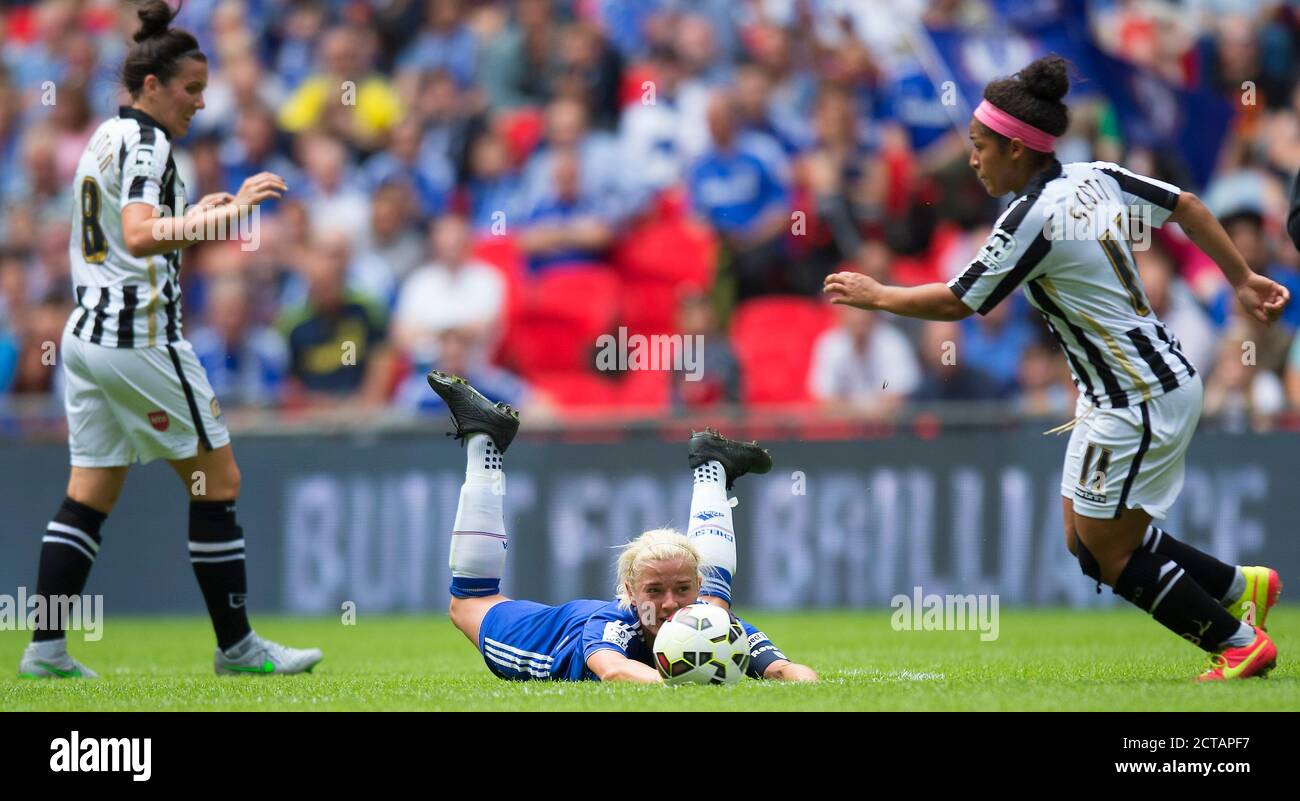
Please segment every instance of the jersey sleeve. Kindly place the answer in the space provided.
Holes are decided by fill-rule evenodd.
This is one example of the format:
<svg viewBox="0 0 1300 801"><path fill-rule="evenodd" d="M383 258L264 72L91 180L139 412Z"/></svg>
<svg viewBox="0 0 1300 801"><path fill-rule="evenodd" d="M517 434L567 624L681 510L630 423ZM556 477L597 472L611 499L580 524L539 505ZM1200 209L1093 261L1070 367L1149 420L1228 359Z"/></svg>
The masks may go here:
<svg viewBox="0 0 1300 801"><path fill-rule="evenodd" d="M967 268L947 284L956 296L972 309L982 315L987 314L1027 279L1036 276L1045 256L1050 252L1051 244L1042 214L1033 210L1037 204L1035 195L1018 198L1001 216L985 243Z"/></svg>
<svg viewBox="0 0 1300 801"><path fill-rule="evenodd" d="M1179 187L1168 183L1134 173L1115 164L1107 162L1095 162L1092 166L1098 171L1114 179L1118 184L1122 193L1124 202L1128 207L1150 207L1152 225L1161 228L1176 208L1181 191Z"/></svg>
<svg viewBox="0 0 1300 801"><path fill-rule="evenodd" d="M628 650L633 638L639 634L639 624L632 619L630 611L601 610L592 615L584 625L582 636L582 651L584 663L595 652L606 649L615 651L624 656L628 656Z"/></svg>
<svg viewBox="0 0 1300 801"><path fill-rule="evenodd" d="M747 635L747 644L750 655L750 662L747 674L752 678L759 679L763 678L765 670L776 661L789 659L771 641L767 635L745 620L739 619Z"/></svg>
<svg viewBox="0 0 1300 801"><path fill-rule="evenodd" d="M126 144L126 153L123 163L120 204L122 209L132 203L146 203L157 208L162 205L162 180L170 155L170 144L162 133L150 126L141 126L139 134L129 135Z"/></svg>

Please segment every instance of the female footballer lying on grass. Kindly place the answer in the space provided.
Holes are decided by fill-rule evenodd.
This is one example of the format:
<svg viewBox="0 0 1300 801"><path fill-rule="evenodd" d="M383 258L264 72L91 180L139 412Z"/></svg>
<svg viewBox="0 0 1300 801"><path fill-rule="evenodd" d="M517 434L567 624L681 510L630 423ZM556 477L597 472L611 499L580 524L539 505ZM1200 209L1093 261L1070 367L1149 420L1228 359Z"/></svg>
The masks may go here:
<svg viewBox="0 0 1300 801"><path fill-rule="evenodd" d="M1146 219L1158 227L1172 220L1223 270L1245 312L1266 325L1276 321L1290 298L1286 288L1252 271L1216 219L1195 195L1105 162L1060 164L1053 151L1055 139L1067 131L1067 63L1057 56L1035 60L1017 75L989 83L970 123L971 166L991 196L1016 196L967 270L949 282L910 287L886 286L865 275L844 272L826 277L825 290L836 303L924 319L953 320L988 312L1020 286L1063 348L1080 394L1065 458L1061 487L1066 544L1086 575L1153 616L1157 622L1211 654L1211 666L1199 679L1218 680L1264 675L1276 662L1277 650L1263 626L1280 593L1281 583L1274 569L1229 565L1180 541L1152 523L1165 517L1183 486L1185 453L1202 409L1202 379L1181 350L1177 337L1156 317L1136 273L1127 234L1130 219Z"/></svg>
<svg viewBox="0 0 1300 801"><path fill-rule="evenodd" d="M692 436L689 446L694 479L690 529L686 535L666 529L648 531L627 545L618 559L617 600L575 600L557 607L507 598L498 591L508 549L503 514L504 480L502 457L520 426L518 413L505 404L494 404L458 377L434 371L428 378L431 387L446 402L456 428L456 438L467 440L468 464L451 539L450 564L452 572L450 618L479 650L492 674L504 679L598 680L655 683L663 681L653 662L652 642L661 624L679 608L704 600L729 609L737 557L727 493L735 479L748 472L765 473L771 469L771 457L755 444L737 443L708 430ZM763 633L743 621L751 657L748 674L755 678L815 681L818 675L809 668L789 661Z"/></svg>

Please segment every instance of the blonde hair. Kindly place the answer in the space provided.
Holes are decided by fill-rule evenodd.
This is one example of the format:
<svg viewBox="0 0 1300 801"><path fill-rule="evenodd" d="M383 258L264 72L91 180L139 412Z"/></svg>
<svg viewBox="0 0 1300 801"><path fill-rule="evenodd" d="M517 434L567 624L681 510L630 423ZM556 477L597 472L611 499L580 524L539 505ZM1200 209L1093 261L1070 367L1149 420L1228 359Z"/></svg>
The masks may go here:
<svg viewBox="0 0 1300 801"><path fill-rule="evenodd" d="M671 528L647 530L635 539L622 546L622 552L617 560L616 569L617 575L615 593L621 607L627 609L632 608L632 597L628 590L629 585L634 585L646 563L682 559L699 576L701 560L699 553L686 536Z"/></svg>

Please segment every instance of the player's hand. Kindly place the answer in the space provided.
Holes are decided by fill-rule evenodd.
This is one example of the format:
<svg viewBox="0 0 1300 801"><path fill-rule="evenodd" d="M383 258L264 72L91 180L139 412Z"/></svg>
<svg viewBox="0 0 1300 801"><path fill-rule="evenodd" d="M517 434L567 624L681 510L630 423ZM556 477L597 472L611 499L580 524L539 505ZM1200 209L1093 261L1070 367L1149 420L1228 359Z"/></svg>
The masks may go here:
<svg viewBox="0 0 1300 801"><path fill-rule="evenodd" d="M258 205L267 199L279 199L287 189L284 179L274 173L262 172L245 180L234 200L235 204L242 207Z"/></svg>
<svg viewBox="0 0 1300 801"><path fill-rule="evenodd" d="M1262 275L1254 273L1236 290L1237 298L1247 312L1258 321L1267 325L1276 321L1282 313L1290 299L1289 289Z"/></svg>
<svg viewBox="0 0 1300 801"><path fill-rule="evenodd" d="M878 281L864 274L853 272L840 272L825 277L823 292L830 295L832 304L847 305L866 310L874 310L880 293L881 285Z"/></svg>
<svg viewBox="0 0 1300 801"><path fill-rule="evenodd" d="M226 204L235 200L235 196L226 192L218 192L203 196L198 202L191 207L191 211L202 212L210 208Z"/></svg>

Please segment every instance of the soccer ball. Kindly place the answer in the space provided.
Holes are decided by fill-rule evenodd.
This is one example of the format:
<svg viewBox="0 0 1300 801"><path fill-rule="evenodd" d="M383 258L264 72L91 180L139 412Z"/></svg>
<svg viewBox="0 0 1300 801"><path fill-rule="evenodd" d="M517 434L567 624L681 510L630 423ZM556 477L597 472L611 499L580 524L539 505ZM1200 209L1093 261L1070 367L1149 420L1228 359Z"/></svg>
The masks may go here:
<svg viewBox="0 0 1300 801"><path fill-rule="evenodd" d="M693 683L706 684L731 684L739 682L745 675L750 659L745 632L739 620L727 610L710 603L696 603L680 609L661 625L654 643L654 654L659 673L667 684L673 685Z"/></svg>

